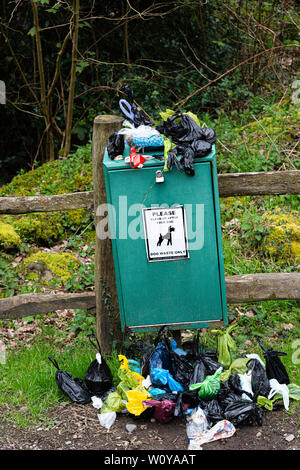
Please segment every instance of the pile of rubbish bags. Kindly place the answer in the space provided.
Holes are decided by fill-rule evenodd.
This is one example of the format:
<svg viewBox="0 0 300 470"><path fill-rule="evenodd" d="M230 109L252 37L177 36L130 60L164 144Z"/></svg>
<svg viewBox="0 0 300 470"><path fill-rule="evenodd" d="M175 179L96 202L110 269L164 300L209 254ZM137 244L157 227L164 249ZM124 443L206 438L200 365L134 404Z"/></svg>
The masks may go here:
<svg viewBox="0 0 300 470"><path fill-rule="evenodd" d="M129 161L133 168L141 168L152 150L156 150L156 157L158 156L157 151L161 150L165 161L164 171L170 171L174 167L190 176L194 176L194 159L207 156L212 151L212 145L218 140L214 130L210 128L200 126L200 123L196 115L190 112L185 113L180 110L176 112L168 109L160 114L163 119L163 122L155 126L152 120L141 110L134 103L133 91L130 86L125 85L122 90L128 98L129 102L123 98L119 102L121 110L128 120L124 121L122 129L113 133L108 139L107 148L108 154L111 159L121 158L124 152L125 142L129 145L131 150ZM148 155L137 154L136 151L147 151ZM132 157L133 148L135 151Z"/></svg>
<svg viewBox="0 0 300 470"><path fill-rule="evenodd" d="M109 430L119 415L124 413L135 420L155 418L159 423L167 423L176 417L185 421L190 450L201 449L203 443L232 436L240 425L262 425L267 411L275 410L283 406L288 411L290 398L300 400L300 388L295 384L291 384L286 370L279 357L287 353L265 348L258 337L257 341L261 348L264 360L256 354L237 355L236 344L230 333L238 326L233 324L224 330L212 329L211 334L217 338L217 350L205 350L199 343L199 331L192 341L185 341L179 349L167 326L160 329L153 343L138 341L127 350L127 354L135 354L134 359L119 354L118 385L114 388L112 374L101 354L100 344L94 335L89 335L90 342L97 350L96 357L87 370L84 379L73 378L71 373L60 370L56 360L50 355L49 359L57 369L55 376L58 387L74 402L82 404L92 403L98 411L99 424Z"/></svg>

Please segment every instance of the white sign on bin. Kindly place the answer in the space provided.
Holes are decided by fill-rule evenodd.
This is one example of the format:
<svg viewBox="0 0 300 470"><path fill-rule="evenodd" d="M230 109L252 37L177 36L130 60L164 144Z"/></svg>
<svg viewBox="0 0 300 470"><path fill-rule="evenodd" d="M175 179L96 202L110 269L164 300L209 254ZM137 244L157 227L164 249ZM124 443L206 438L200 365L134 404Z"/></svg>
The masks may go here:
<svg viewBox="0 0 300 470"><path fill-rule="evenodd" d="M168 208L154 207L143 209L143 215L145 238L147 257L149 262L158 261L168 261L188 259L189 257L187 232L186 229L186 220L184 206L177 206Z"/></svg>

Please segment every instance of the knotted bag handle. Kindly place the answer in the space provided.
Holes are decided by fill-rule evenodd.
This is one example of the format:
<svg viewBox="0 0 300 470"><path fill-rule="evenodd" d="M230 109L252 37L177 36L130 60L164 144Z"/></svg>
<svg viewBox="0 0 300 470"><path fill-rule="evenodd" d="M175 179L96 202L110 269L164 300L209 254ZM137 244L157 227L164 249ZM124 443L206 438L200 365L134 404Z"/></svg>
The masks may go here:
<svg viewBox="0 0 300 470"><path fill-rule="evenodd" d="M53 365L59 370L59 367L57 362L52 356L48 356L48 358Z"/></svg>
<svg viewBox="0 0 300 470"><path fill-rule="evenodd" d="M134 114L132 110L132 106L124 99L120 99L122 100L119 100L119 105L121 110L126 117L133 121L134 119Z"/></svg>
<svg viewBox="0 0 300 470"><path fill-rule="evenodd" d="M101 354L101 349L100 344L97 338L94 334L89 334L88 337L91 344L97 349L100 354ZM91 338L94 338L95 339L97 344L94 343L96 342L93 342Z"/></svg>

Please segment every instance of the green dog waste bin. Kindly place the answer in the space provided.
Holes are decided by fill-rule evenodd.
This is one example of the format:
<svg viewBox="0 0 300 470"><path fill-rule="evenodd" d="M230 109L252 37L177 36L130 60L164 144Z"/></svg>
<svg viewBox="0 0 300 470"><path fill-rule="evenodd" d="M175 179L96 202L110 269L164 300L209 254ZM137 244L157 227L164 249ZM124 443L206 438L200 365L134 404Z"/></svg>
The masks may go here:
<svg viewBox="0 0 300 470"><path fill-rule="evenodd" d="M208 156L194 160L195 176L188 176L175 168L169 172L163 172L164 160L155 152L150 153L157 158L147 159L141 168L132 168L128 160L129 148L126 143L122 160L110 160L106 149L103 161L107 198L107 208L112 245L122 330L129 329L135 332L149 331L167 324L172 329L192 329L213 326L219 321L227 325L227 309L221 231L215 145ZM105 218L103 218L96 236L108 236L105 232Z"/></svg>

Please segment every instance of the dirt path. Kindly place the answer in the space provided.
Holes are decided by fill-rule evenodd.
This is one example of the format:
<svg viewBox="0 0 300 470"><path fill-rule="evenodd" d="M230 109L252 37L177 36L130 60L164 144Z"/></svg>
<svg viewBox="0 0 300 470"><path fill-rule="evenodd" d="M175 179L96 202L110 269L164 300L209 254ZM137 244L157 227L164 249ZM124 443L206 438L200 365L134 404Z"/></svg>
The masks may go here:
<svg viewBox="0 0 300 470"><path fill-rule="evenodd" d="M74 404L68 404L59 407L54 410L52 415L56 417L56 422L54 427L48 429L34 428L24 431L13 426L0 419L0 450L120 450L133 451L137 450L184 451L188 450L188 442L185 425L182 419L176 418L165 425L153 420L149 421L136 419L120 414L109 432L99 425L96 409L91 406L82 406ZM262 426L240 426L232 437L209 443L203 445L203 450L300 450L300 441L298 437L299 423L299 409L292 415L280 410L266 413L265 421ZM127 431L126 424L134 424L138 427L131 433Z"/></svg>

